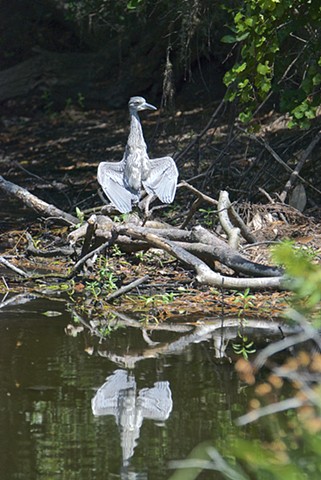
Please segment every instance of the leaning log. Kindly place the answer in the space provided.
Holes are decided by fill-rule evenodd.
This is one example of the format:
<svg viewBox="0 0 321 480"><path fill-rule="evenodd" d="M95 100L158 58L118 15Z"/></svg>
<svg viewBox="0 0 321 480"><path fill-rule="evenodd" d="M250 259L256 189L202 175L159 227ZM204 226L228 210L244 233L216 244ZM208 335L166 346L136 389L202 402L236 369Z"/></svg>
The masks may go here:
<svg viewBox="0 0 321 480"><path fill-rule="evenodd" d="M77 218L70 214L63 211L51 204L49 204L40 199L36 196L32 194L27 190L11 182L6 180L0 175L0 188L6 195L15 197L22 202L27 206L38 213L46 217L54 218L57 221L62 221L69 224L76 225L79 221Z"/></svg>

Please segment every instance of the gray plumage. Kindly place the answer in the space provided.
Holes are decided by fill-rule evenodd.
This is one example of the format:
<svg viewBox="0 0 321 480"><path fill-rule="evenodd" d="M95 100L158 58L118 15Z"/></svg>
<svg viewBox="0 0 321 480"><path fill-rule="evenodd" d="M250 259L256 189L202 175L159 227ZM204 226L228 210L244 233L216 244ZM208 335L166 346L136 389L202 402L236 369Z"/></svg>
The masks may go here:
<svg viewBox="0 0 321 480"><path fill-rule="evenodd" d="M174 161L170 156L152 159L148 158L147 149L139 117L138 112L144 110L157 110L157 108L147 102L143 97L136 96L129 99L130 127L130 131L123 158L120 162L101 162L98 167L97 179L104 192L114 206L122 213L129 213L132 209L132 203L138 203L143 189L150 195L156 195L162 203L172 203L174 199L176 191L178 175L178 171Z"/></svg>

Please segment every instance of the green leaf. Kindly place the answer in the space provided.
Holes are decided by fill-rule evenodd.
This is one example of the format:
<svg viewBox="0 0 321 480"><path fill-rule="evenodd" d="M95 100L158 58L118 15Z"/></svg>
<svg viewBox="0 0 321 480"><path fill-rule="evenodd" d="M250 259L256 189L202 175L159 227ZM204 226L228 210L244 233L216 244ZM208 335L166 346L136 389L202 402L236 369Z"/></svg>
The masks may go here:
<svg viewBox="0 0 321 480"><path fill-rule="evenodd" d="M244 111L239 114L239 118L242 123L248 123L253 117L252 118L252 113L249 111Z"/></svg>
<svg viewBox="0 0 321 480"><path fill-rule="evenodd" d="M321 74L320 73L316 74L312 79L312 82L314 86L316 86L320 84L321 82Z"/></svg>
<svg viewBox="0 0 321 480"><path fill-rule="evenodd" d="M246 39L250 34L250 32L246 32L240 35L237 35L236 39L239 43L240 42Z"/></svg>
<svg viewBox="0 0 321 480"><path fill-rule="evenodd" d="M245 63L244 61L243 63L238 65L233 68L233 71L236 73L240 73L246 69L247 65L246 61Z"/></svg>
<svg viewBox="0 0 321 480"><path fill-rule="evenodd" d="M232 35L226 35L221 38L221 42L224 43L231 44L236 42L236 37Z"/></svg>
<svg viewBox="0 0 321 480"><path fill-rule="evenodd" d="M265 64L259 63L257 66L257 72L261 75L266 75L271 72L271 68L266 62Z"/></svg>

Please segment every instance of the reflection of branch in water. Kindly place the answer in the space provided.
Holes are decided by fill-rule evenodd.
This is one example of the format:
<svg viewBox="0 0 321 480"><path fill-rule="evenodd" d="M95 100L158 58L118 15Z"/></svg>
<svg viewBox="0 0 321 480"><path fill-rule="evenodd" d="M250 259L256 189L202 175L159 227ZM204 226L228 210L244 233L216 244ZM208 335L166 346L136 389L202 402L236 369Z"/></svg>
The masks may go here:
<svg viewBox="0 0 321 480"><path fill-rule="evenodd" d="M116 370L99 389L92 400L92 408L93 414L97 416L104 415L113 415L120 430L122 452L123 456L123 467L128 466L130 458L133 456L135 447L139 439L140 429L144 419L150 419L156 421L164 421L168 419L172 409L172 397L168 381L155 382L153 388L144 388L137 393L137 388L135 378L123 370Z"/></svg>
<svg viewBox="0 0 321 480"><path fill-rule="evenodd" d="M106 319L106 325L112 326L138 328L142 333L142 337L148 346L144 349L139 351L130 351L128 345L125 353L117 353L111 350L110 344L105 349L106 342L101 342L98 350L98 354L125 368L134 368L136 363L147 358L155 358L161 355L181 354L187 347L194 343L198 343L209 340L213 342L215 358L222 358L226 357L226 350L230 341L236 338L240 327L240 318L229 318L218 319L217 317L213 320L203 324L179 324L171 323L149 324L143 323L133 318L126 314L115 311L111 311L113 318L112 324ZM247 332L247 336L256 333L261 330L267 335L280 335L280 325L274 322L261 320L247 320L243 327L244 333ZM165 331L177 334L181 334L179 338L171 341L161 342L156 342L150 337L154 331ZM94 326L81 318L79 314L74 312L79 321L94 335L101 340L106 340L106 337ZM282 326L283 333L295 333L294 329L288 326Z"/></svg>
<svg viewBox="0 0 321 480"><path fill-rule="evenodd" d="M151 332L155 330L164 330L183 334L179 338L169 342L155 343L149 337L148 347L138 353L134 351L132 352L127 351L122 355L109 350L104 350L102 344L98 351L98 354L107 358L117 364L127 368L133 368L136 363L147 358L155 358L161 355L181 354L187 347L194 343L198 343L212 339L215 353L215 358L224 358L226 355L226 349L230 340L236 338L240 323L240 318L217 320L216 318L213 322L195 326L187 325L168 324L164 323L151 326L147 328L143 329L141 323L123 314L117 314L124 322L126 326L140 328ZM254 320L247 320L244 329L256 331L262 330L268 334L280 334L279 325L270 321Z"/></svg>
<svg viewBox="0 0 321 480"><path fill-rule="evenodd" d="M2 308L10 306L15 306L23 304L28 303L33 300L38 298L38 296L34 294L26 293L22 293L11 296L7 299L8 293L9 292L7 292L0 303L0 308Z"/></svg>

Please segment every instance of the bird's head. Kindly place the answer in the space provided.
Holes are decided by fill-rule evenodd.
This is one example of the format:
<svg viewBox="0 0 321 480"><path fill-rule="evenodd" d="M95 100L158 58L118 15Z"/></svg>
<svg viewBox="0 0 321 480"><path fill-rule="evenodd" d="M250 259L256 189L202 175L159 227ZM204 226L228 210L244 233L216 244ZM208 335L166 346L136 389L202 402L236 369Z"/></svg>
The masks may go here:
<svg viewBox="0 0 321 480"><path fill-rule="evenodd" d="M135 112L139 111L146 110L146 109L154 111L158 109L154 106L146 102L146 101L143 97L137 96L133 96L135 97L131 97L128 104L130 113L131 112Z"/></svg>

